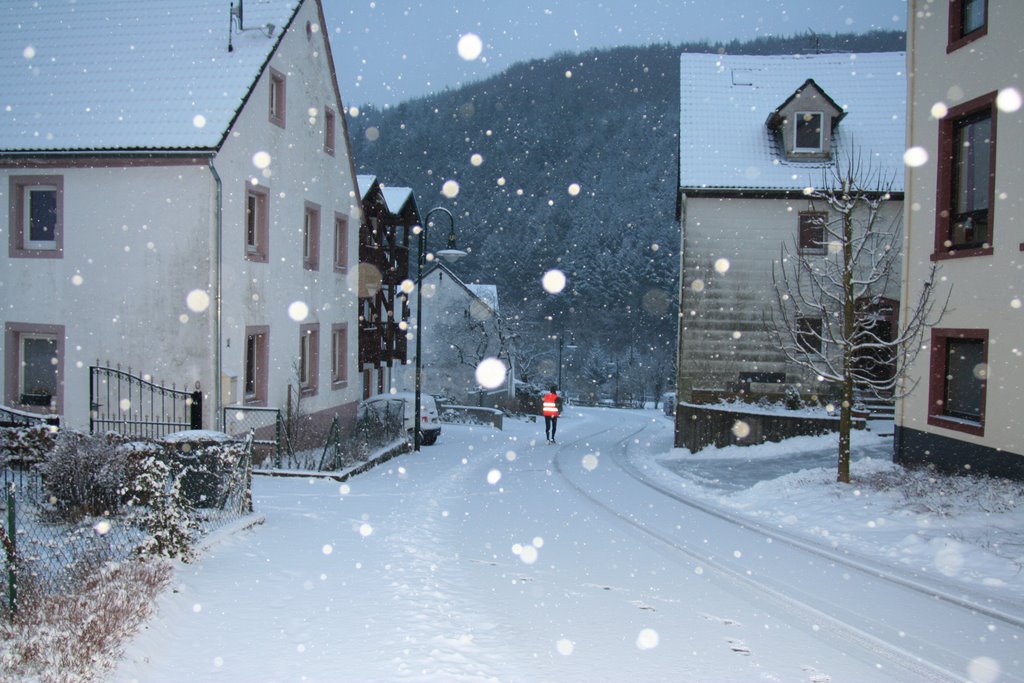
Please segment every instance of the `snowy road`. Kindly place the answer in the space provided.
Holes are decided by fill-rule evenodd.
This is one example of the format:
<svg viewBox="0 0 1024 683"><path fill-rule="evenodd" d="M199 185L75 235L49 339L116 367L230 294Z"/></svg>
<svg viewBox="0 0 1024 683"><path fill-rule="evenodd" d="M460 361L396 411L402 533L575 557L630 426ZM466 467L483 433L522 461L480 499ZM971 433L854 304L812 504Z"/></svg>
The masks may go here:
<svg viewBox="0 0 1024 683"><path fill-rule="evenodd" d="M158 616L130 647L115 680L332 681L897 681L964 680L969 672L999 671L988 682L1021 680L1021 628L881 579L760 530L739 525L632 478L626 449L666 452L671 444L671 423L657 413L576 409L560 423L559 446L538 443L539 424L510 421L504 431L447 425L438 445L391 461L344 484L328 480L257 478L256 504L267 523L215 545L197 564L179 569L179 585L162 599Z"/></svg>

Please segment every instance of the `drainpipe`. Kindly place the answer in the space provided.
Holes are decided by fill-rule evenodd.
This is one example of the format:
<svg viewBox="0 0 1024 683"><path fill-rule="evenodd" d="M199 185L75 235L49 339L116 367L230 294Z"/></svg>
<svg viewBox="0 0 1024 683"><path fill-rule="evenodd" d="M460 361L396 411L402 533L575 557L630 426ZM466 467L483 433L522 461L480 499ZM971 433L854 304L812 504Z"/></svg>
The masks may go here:
<svg viewBox="0 0 1024 683"><path fill-rule="evenodd" d="M910 268L912 261L910 250L911 244L912 213L911 207L915 193L913 184L918 178L916 169L905 165L904 172L903 234L903 257L901 265L901 282L900 323L905 324L909 321L910 301ZM907 41L907 57L906 130L905 147L910 147L916 141L914 96L916 84L918 63L916 59L917 45L917 29L916 4L913 0L908 4ZM894 462L901 462L904 435L901 427L906 424L906 398L897 398L894 413ZM897 384L897 392L904 389L905 384Z"/></svg>
<svg viewBox="0 0 1024 683"><path fill-rule="evenodd" d="M223 430L222 417L222 290L222 284L223 198L222 181L215 167L212 155L208 160L208 166L215 183L215 205L214 209L215 225L214 258L214 335L215 343L213 357L213 384L214 388L212 404L214 411L214 429Z"/></svg>

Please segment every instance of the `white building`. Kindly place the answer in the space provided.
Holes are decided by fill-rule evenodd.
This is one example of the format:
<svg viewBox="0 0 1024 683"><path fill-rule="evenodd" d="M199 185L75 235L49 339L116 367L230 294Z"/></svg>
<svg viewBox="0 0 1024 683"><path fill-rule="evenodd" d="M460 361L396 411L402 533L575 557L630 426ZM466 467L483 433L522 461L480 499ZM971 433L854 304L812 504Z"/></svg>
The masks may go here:
<svg viewBox="0 0 1024 683"><path fill-rule="evenodd" d="M448 397L457 402L475 405L481 401L476 373L477 365L486 358L497 357L509 368L507 343L499 316L497 290L495 285L466 284L442 261L438 260L423 274L422 283L423 314L422 319L423 336L422 341L421 384L423 392ZM412 391L415 385L415 354L410 348L409 363L395 373L397 389ZM412 294L410 325L413 335L417 334L416 323L417 319L416 296ZM497 387L489 387L500 394L506 392L511 375L506 375L505 382Z"/></svg>
<svg viewBox="0 0 1024 683"><path fill-rule="evenodd" d="M680 402L714 402L724 396L779 393L787 386L799 386L807 394L815 380L788 363L766 328L765 313L775 302L772 271L784 245L797 254L823 253L820 238L814 236L814 216L827 209L810 201L805 188L821 186L826 174L838 161L858 159L880 177L895 179L883 221L898 221L902 211L904 128L906 101L905 54L896 53L771 56L682 54L678 216L681 227L681 266L677 392ZM898 283L886 296L899 298Z"/></svg>
<svg viewBox="0 0 1024 683"><path fill-rule="evenodd" d="M913 0L909 3L908 62L911 98L907 113L909 145L915 161L907 168L905 281L907 288L926 279L931 265L938 262L940 294L951 284L951 300L943 318L931 332L909 375L919 384L914 392L896 407L896 460L908 464L930 464L951 471L973 471L1024 479L1024 447L1020 401L1024 393L1024 210L1021 193L1024 182L1024 117L1021 107L1020 27L1024 26L1024 5L1017 0L956 0L940 3Z"/></svg>
<svg viewBox="0 0 1024 683"><path fill-rule="evenodd" d="M222 405L282 407L293 391L302 397L302 410L318 424L353 413L358 398L356 296L352 278L357 251L359 204L344 117L321 5L318 0L179 0L157 3L128 0L91 0L86 3L7 3L0 12L0 43L19 56L0 62L0 188L10 208L0 219L9 244L0 275L4 340L3 405L59 414L68 427L87 428L90 418L90 365L113 363L155 382L202 388L204 428L221 424ZM121 398L116 409L131 419L160 411Z"/></svg>

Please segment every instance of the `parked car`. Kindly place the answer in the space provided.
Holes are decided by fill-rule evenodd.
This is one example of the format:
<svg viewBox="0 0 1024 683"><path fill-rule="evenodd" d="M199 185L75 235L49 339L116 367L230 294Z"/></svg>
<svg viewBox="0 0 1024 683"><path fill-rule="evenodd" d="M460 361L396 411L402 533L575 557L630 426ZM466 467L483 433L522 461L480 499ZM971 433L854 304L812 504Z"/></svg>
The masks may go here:
<svg viewBox="0 0 1024 683"><path fill-rule="evenodd" d="M359 404L359 411L372 410L382 417L399 413L403 415L403 423L407 431L412 435L415 425L415 392L399 392L374 395ZM420 427L421 433L421 444L426 445L433 445L437 440L441 432L441 425L437 403L433 395L421 393Z"/></svg>

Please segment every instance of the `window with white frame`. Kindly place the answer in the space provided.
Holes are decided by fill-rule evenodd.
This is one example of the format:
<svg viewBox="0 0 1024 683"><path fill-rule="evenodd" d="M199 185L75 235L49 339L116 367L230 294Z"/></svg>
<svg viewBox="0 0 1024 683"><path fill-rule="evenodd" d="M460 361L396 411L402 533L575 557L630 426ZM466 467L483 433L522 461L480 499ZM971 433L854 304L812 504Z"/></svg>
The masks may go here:
<svg viewBox="0 0 1024 683"><path fill-rule="evenodd" d="M243 365L244 369L243 385L244 403L265 405L267 398L268 374L269 326L250 326L246 328Z"/></svg>
<svg viewBox="0 0 1024 683"><path fill-rule="evenodd" d="M806 152L810 151L819 152L823 150L823 126L824 114L820 112L794 112L794 150Z"/></svg>
<svg viewBox="0 0 1024 683"><path fill-rule="evenodd" d="M324 114L324 150L328 155L335 156L336 129L336 119L334 111L330 107L325 107Z"/></svg>
<svg viewBox="0 0 1024 683"><path fill-rule="evenodd" d="M298 364L297 371L300 390L303 395L313 395L318 391L319 353L319 323L312 323L300 326L300 334Z"/></svg>
<svg viewBox="0 0 1024 683"><path fill-rule="evenodd" d="M303 228L303 266L309 270L318 270L319 266L320 220L320 209L318 205L306 202L304 213Z"/></svg>
<svg viewBox="0 0 1024 683"><path fill-rule="evenodd" d="M9 216L10 224L9 256L13 258L63 258L63 178L59 176L11 176L9 186L11 199Z"/></svg>
<svg viewBox="0 0 1024 683"><path fill-rule="evenodd" d="M267 188L250 184L246 186L245 207L245 223L244 227L245 239L245 256L247 260L267 262L269 257L269 194Z"/></svg>
<svg viewBox="0 0 1024 683"><path fill-rule="evenodd" d="M348 351L348 328L347 324L341 323L332 325L332 335L331 374L332 388L341 388L347 385L348 373L347 375Z"/></svg>
<svg viewBox="0 0 1024 683"><path fill-rule="evenodd" d="M334 224L334 268L336 272L343 273L347 272L348 268L348 217L342 214L336 214Z"/></svg>
<svg viewBox="0 0 1024 683"><path fill-rule="evenodd" d="M272 68L271 67L269 82L269 118L270 122L282 128L285 127L286 120L285 116L286 106L286 78L284 74Z"/></svg>
<svg viewBox="0 0 1024 683"><path fill-rule="evenodd" d="M5 328L5 341L4 360L8 370L5 391L5 402L9 405L16 405L26 410L45 411L62 411L62 392L64 328L58 325L42 325L26 323L6 323Z"/></svg>

